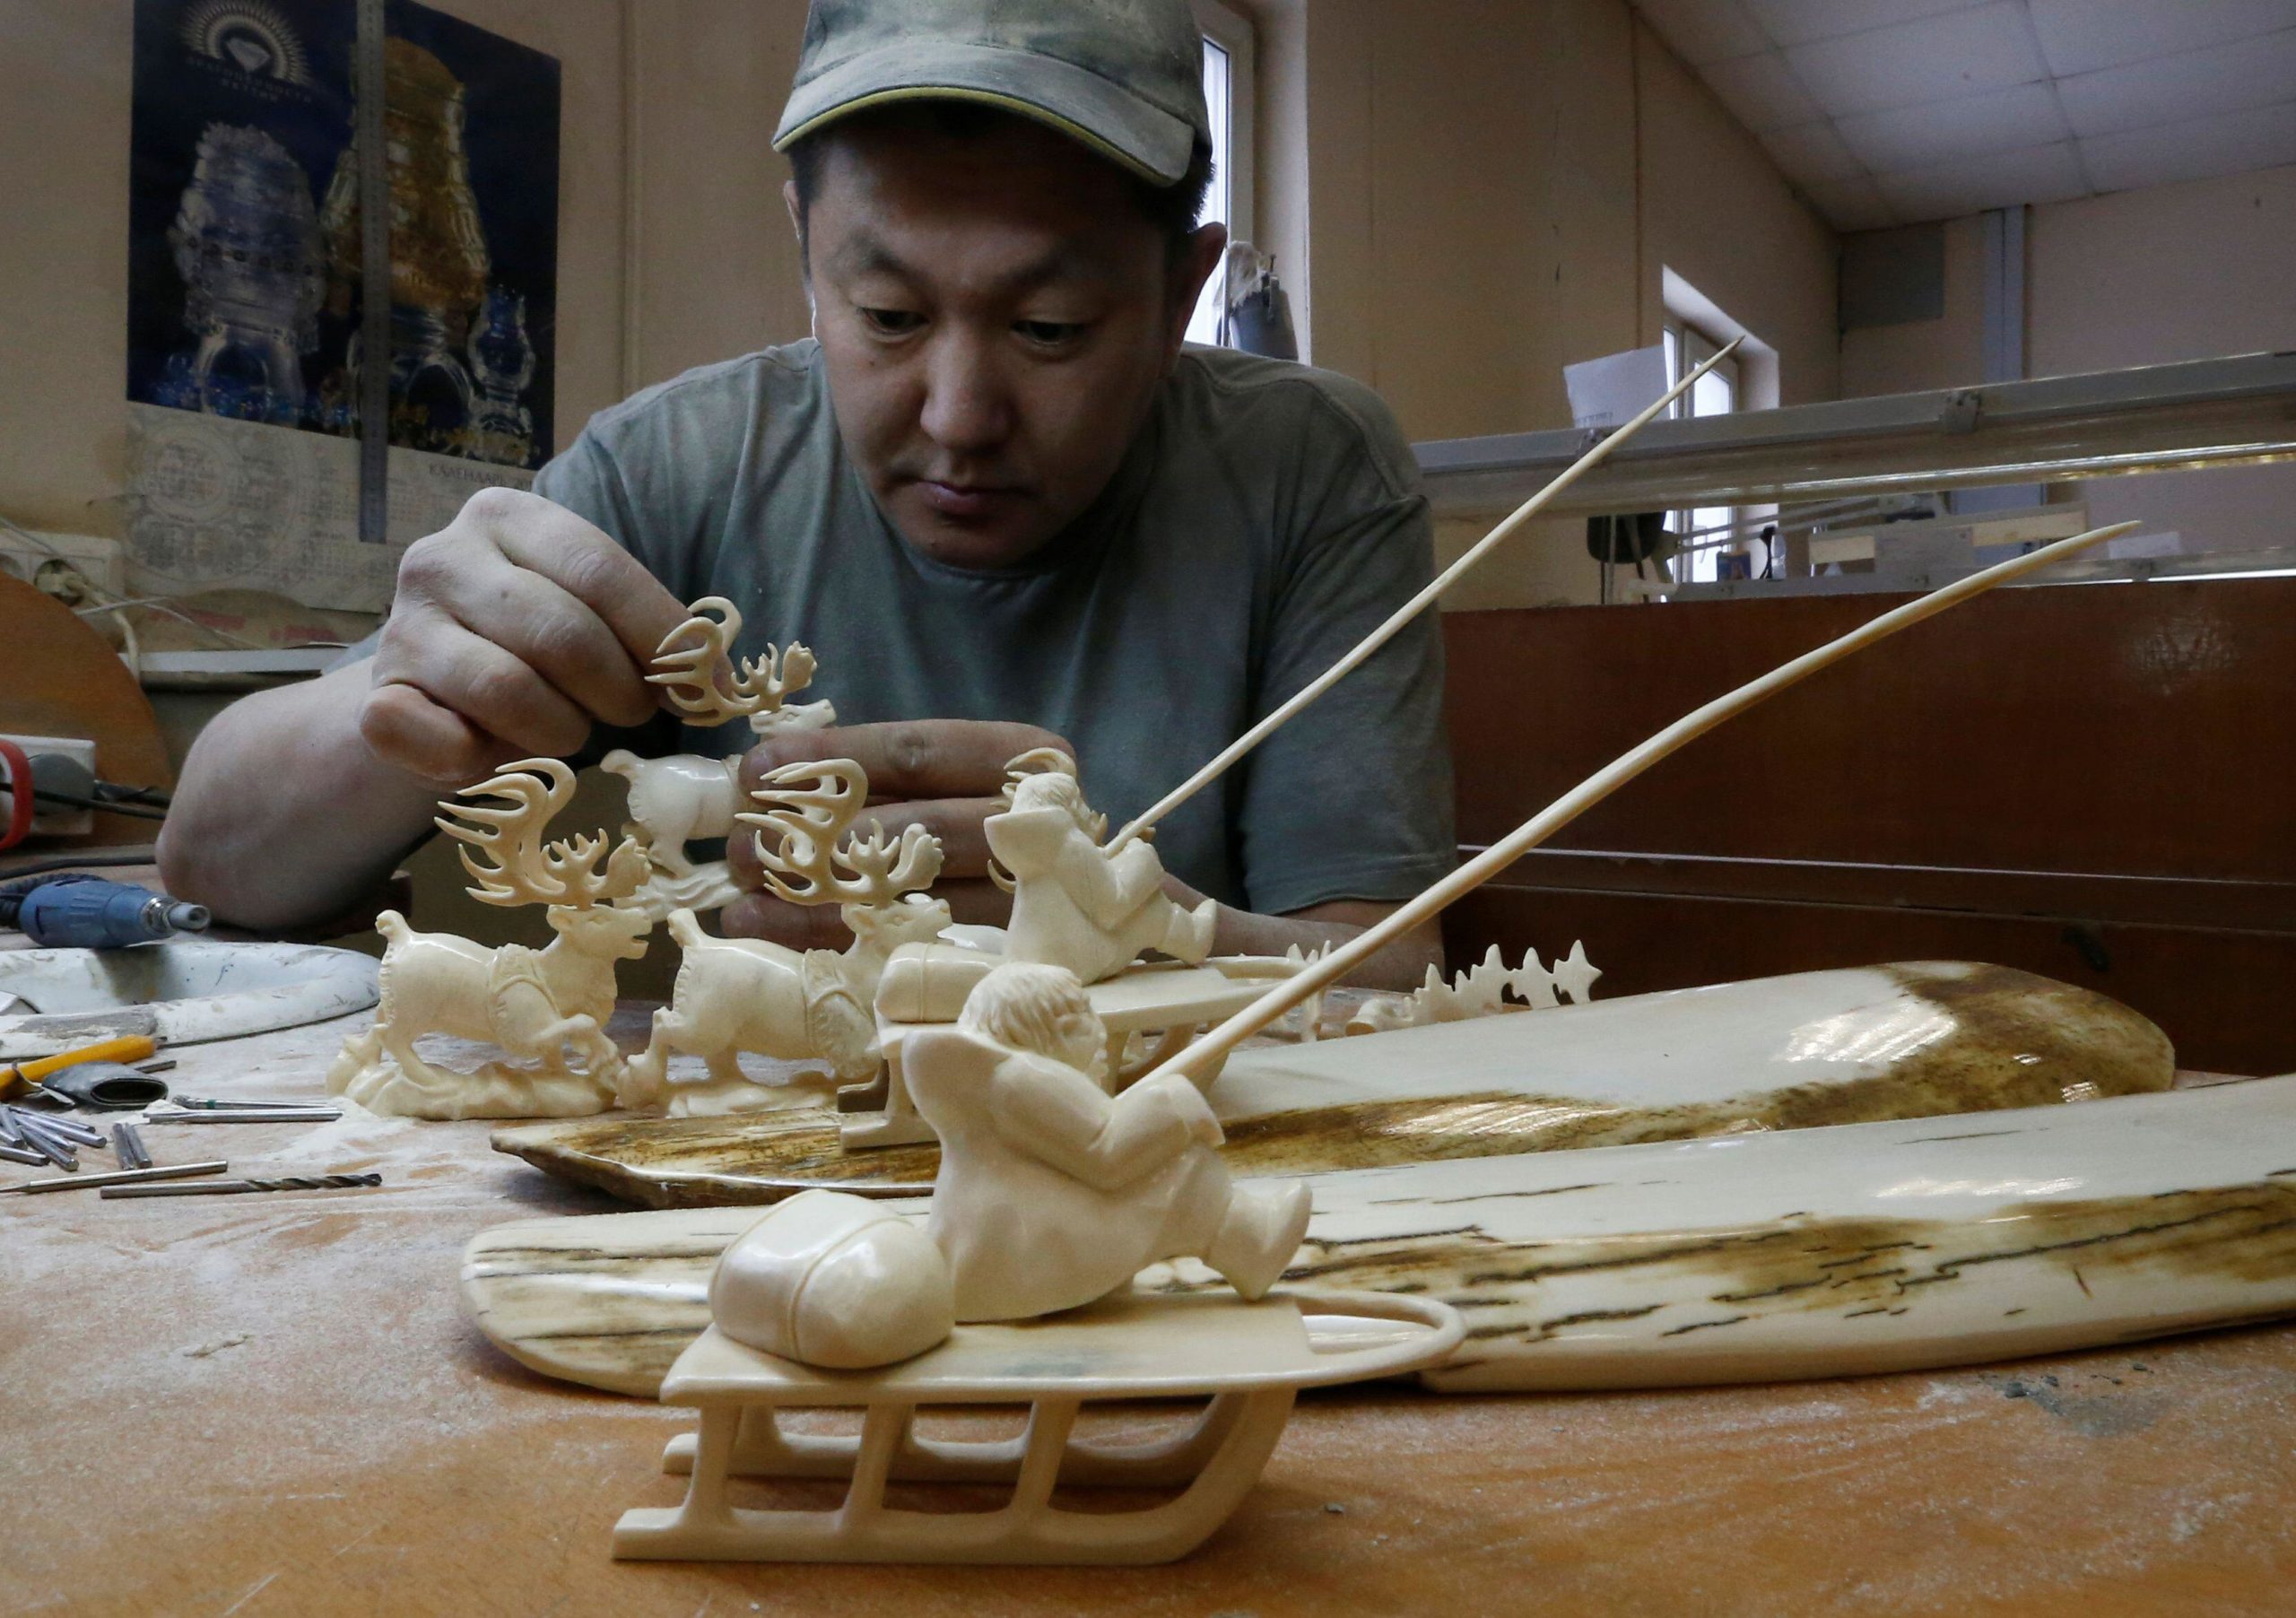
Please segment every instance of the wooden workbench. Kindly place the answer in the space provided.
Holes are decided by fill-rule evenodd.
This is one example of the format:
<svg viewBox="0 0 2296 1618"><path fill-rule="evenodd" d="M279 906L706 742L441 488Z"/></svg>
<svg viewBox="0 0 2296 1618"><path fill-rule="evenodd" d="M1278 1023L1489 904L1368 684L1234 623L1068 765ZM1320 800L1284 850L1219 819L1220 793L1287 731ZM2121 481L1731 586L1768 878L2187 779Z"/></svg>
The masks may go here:
<svg viewBox="0 0 2296 1618"><path fill-rule="evenodd" d="M0 1445L10 1525L0 1556L0 1614L399 1614L1124 1613L2067 1614L2288 1613L2296 1605L2296 1328L2283 1326L1985 1369L1783 1386L1604 1395L1447 1397L1389 1387L1309 1396L1247 1504L1193 1560L1142 1570L798 1568L612 1562L607 1536L625 1506L673 1504L683 1483L658 1472L660 1448L689 1415L543 1381L495 1352L463 1317L455 1283L461 1248L475 1231L509 1218L613 1208L487 1148L488 1125L383 1120L355 1112L336 1125L147 1128L161 1161L229 1154L235 1169L380 1170L378 1190L118 1203L80 1192L0 1199ZM313 1094L343 1023L177 1051L180 1092Z"/></svg>

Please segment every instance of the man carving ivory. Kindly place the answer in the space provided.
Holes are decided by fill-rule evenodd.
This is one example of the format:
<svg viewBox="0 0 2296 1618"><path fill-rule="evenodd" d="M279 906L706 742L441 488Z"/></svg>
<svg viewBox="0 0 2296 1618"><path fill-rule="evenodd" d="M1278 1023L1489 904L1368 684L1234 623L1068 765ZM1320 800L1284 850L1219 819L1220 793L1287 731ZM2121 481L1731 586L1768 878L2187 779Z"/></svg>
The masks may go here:
<svg viewBox="0 0 2296 1618"><path fill-rule="evenodd" d="M693 598L728 596L745 613L744 652L799 639L814 648L843 727L768 739L745 759L744 785L797 758L851 757L866 767L887 831L921 822L947 845L943 892L961 920L1000 918L984 831L1012 757L1044 744L1074 748L1088 796L1119 821L1137 813L1335 660L1431 576L1431 531L1407 446L1368 389L1312 369L1181 344L1188 313L1226 242L1222 226L1196 224L1211 164L1197 35L1186 0L813 0L796 81L777 135L813 314L813 338L694 370L598 414L526 492L483 492L445 529L410 546L373 658L237 705L213 723L188 760L161 851L170 888L250 926L305 925L341 912L427 833L436 797L522 755L731 751L747 734L675 730L643 679L647 659ZM1422 619L1156 830L1171 898L1185 910L1217 900L1217 949L1275 953L1352 935L1448 869L1453 858L1437 628ZM750 893L723 913L726 931L827 944L837 917ZM1415 983L1439 947L1427 928L1375 962L1371 981ZM757 884L751 851L735 839L737 870Z"/></svg>

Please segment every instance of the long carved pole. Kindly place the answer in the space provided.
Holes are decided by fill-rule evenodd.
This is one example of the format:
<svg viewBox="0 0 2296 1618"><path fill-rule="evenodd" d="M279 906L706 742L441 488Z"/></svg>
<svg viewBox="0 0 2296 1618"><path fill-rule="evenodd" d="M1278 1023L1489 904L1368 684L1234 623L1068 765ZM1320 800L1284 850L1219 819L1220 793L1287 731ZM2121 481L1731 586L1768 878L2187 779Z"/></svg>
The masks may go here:
<svg viewBox="0 0 2296 1618"><path fill-rule="evenodd" d="M1334 665L1249 729L1193 775L1125 827L1109 846L1118 849L1215 779L1383 646L1492 551L1536 514L1586 472L1601 463L1741 345L1744 338L1735 338L1684 377L1656 402L1590 448L1578 460L1509 514L1439 575Z"/></svg>
<svg viewBox="0 0 2296 1618"><path fill-rule="evenodd" d="M2048 566L2142 526L2129 521L2085 532L2001 563L1900 606L1698 709L1587 778L1502 839L1359 935L1273 989L1156 1069L1152 1077L1172 1072L1196 1078L1236 1046L1495 874L1657 762L1700 735L1833 663L1992 588Z"/></svg>

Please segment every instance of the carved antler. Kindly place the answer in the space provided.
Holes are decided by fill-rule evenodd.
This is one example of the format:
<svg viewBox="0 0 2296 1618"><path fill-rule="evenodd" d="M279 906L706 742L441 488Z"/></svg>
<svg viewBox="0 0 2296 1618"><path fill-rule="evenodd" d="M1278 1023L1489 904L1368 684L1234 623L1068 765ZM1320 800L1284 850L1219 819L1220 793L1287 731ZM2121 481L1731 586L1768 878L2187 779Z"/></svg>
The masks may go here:
<svg viewBox="0 0 2296 1618"><path fill-rule="evenodd" d="M1047 746L1028 751L1008 761L1005 782L1000 796L1004 810L1012 810L1019 784L1034 774L1053 773L1077 779L1077 761L1061 749ZM1016 881L992 855L987 865L987 874L994 885L1009 895L1016 891ZM1108 823L1106 815L1096 812L1091 818L1088 831L1095 844L1105 839Z"/></svg>
<svg viewBox="0 0 2296 1618"><path fill-rule="evenodd" d="M664 687L676 710L700 724L714 725L779 710L786 698L809 685L817 664L813 655L804 645L793 643L785 650L770 646L763 658L744 659L723 686L718 674L744 623L739 609L727 598L712 596L692 603L691 616L665 637L655 655L648 682Z"/></svg>
<svg viewBox="0 0 2296 1618"><path fill-rule="evenodd" d="M892 903L902 892L927 888L941 872L942 843L921 826L911 825L891 839L876 824L866 837L857 833L839 848L835 839L849 829L867 802L868 784L863 767L849 761L801 761L778 769L750 796L763 810L743 812L735 818L757 832L756 848L766 885L779 897L801 904L839 903L880 906ZM778 851L768 843L767 833L777 834Z"/></svg>
<svg viewBox="0 0 2296 1618"><path fill-rule="evenodd" d="M433 822L439 829L469 847L457 850L465 868L477 884L468 891L482 902L504 906L533 903L583 909L629 896L645 882L649 866L641 843L628 836L613 848L602 874L596 866L608 844L604 833L543 842L542 831L572 796L573 771L556 759L527 759L507 766L501 775L458 792L460 798L508 798L508 805L441 803L445 813ZM482 864L472 849L493 863Z"/></svg>

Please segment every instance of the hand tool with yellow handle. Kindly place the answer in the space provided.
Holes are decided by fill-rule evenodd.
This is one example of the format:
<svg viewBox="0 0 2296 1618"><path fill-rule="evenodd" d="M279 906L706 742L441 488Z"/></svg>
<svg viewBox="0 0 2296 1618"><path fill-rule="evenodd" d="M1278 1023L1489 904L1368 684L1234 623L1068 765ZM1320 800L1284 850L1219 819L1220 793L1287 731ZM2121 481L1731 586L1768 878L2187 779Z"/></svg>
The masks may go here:
<svg viewBox="0 0 2296 1618"><path fill-rule="evenodd" d="M48 1075L80 1063L93 1061L132 1063L152 1057L158 1048L155 1040L144 1036L126 1036L102 1041L72 1051L22 1062L11 1066L0 1067L0 1099L13 1094L20 1085L39 1083Z"/></svg>

